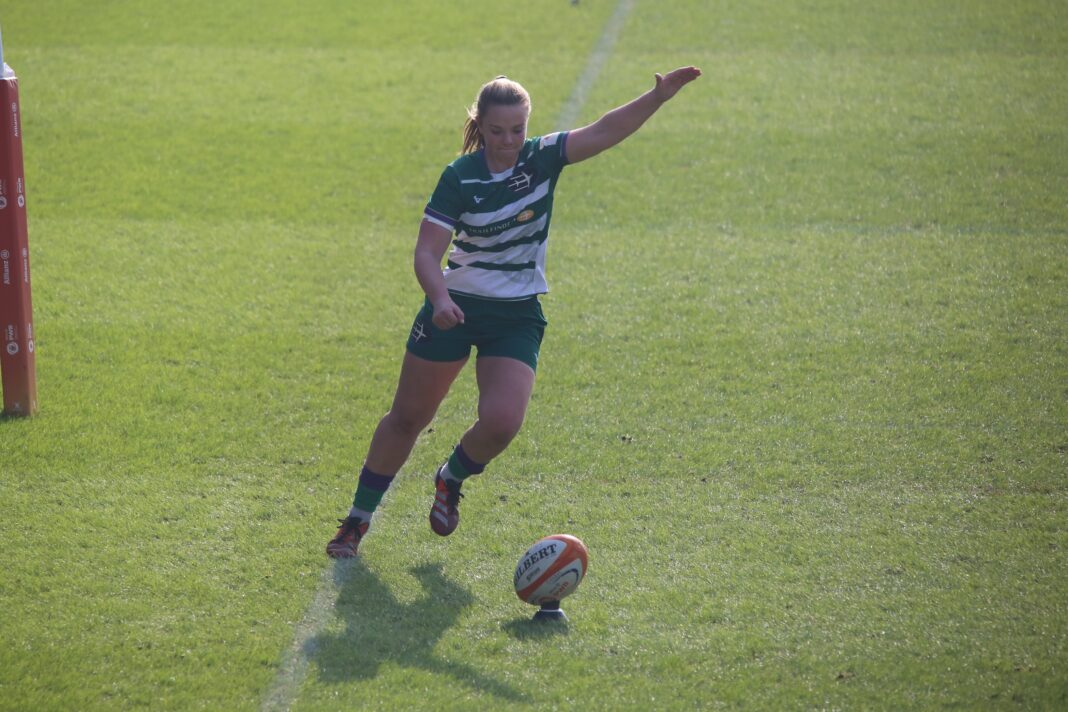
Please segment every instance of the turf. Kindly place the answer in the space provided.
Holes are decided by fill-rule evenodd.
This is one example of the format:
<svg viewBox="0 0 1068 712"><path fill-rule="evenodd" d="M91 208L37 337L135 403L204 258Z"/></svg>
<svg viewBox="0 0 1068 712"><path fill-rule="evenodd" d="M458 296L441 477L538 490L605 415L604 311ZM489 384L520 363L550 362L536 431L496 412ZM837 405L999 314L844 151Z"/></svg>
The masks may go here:
<svg viewBox="0 0 1068 712"><path fill-rule="evenodd" d="M321 550L348 503L370 431L390 401L405 337L421 297L409 267L416 224L441 167L457 153L464 108L482 80L506 72L533 93L532 134L550 131L616 3L541 1L518 13L490 3L294 3L14 2L4 5L5 58L21 78L41 415L0 421L0 709L256 709L270 705L302 619L328 582L337 589L325 622L301 647L308 664L283 699L295 709L440 708L1062 708L1068 704L1068 533L1065 522L1068 445L1068 129L1068 18L1061 2L637 2L580 113L585 122L651 86L651 72L693 62L706 73L620 148L565 171L557 195L545 306L550 322L530 414L520 439L467 490L460 531L441 541L426 526L431 473L473 417L474 380L465 373L385 501L357 564L334 569ZM591 573L566 606L568 627L538 628L510 590L511 568L530 542L556 530L579 535L591 549Z"/></svg>

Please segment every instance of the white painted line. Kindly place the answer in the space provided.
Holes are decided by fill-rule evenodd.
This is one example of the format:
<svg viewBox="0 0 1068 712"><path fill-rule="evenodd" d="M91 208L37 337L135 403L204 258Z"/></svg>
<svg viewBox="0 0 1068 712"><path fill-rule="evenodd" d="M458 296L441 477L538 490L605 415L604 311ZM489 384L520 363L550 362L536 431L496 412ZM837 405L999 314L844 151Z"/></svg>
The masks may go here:
<svg viewBox="0 0 1068 712"><path fill-rule="evenodd" d="M343 586L354 576L360 564L357 559L335 560L332 566L324 570L320 584L314 599L307 609L303 618L296 626L293 641L285 653L281 666L261 707L262 712L279 712L289 710L296 699L307 672L309 660L315 653L313 640L327 628L335 613L335 604Z"/></svg>
<svg viewBox="0 0 1068 712"><path fill-rule="evenodd" d="M615 9L607 22L597 43L590 55L583 71L579 77L569 97L565 102L555 124L556 130L560 131L578 128L575 124L586 101L589 92L598 77L603 66L611 54L619 34L627 18L635 4L635 0L619 0Z"/></svg>

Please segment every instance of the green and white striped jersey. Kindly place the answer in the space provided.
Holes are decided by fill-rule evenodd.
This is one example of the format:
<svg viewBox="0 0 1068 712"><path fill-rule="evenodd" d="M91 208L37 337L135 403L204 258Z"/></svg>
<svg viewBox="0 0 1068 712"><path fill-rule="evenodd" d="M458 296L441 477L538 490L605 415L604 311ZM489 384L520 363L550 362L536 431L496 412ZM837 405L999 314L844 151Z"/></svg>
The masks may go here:
<svg viewBox="0 0 1068 712"><path fill-rule="evenodd" d="M482 150L459 157L445 168L424 212L424 219L454 232L453 245L444 274L447 289L460 294L493 299L520 299L549 291L545 277L546 246L552 210L554 190L561 171L567 162L565 151L567 131L526 140L513 169L499 174L490 173Z"/></svg>

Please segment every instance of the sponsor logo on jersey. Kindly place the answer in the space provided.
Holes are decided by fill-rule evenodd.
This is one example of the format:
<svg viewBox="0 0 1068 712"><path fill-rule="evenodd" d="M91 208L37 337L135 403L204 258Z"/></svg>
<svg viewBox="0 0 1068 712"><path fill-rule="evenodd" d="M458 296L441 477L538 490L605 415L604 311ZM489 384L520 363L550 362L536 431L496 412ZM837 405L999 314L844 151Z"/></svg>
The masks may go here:
<svg viewBox="0 0 1068 712"><path fill-rule="evenodd" d="M534 216L534 211L529 209L521 212L517 217L517 222L522 223L528 221Z"/></svg>

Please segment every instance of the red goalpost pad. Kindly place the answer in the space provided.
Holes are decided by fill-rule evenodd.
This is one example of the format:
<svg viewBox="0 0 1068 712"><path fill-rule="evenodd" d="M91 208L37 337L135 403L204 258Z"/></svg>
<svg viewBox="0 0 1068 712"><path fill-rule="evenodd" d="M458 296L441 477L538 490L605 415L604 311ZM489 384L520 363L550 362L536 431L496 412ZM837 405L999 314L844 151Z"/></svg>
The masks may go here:
<svg viewBox="0 0 1068 712"><path fill-rule="evenodd" d="M17 78L8 66L0 63L0 165L0 373L2 377L4 412L13 415L33 415L38 410L36 380L34 335L32 320L31 291L20 107Z"/></svg>

